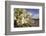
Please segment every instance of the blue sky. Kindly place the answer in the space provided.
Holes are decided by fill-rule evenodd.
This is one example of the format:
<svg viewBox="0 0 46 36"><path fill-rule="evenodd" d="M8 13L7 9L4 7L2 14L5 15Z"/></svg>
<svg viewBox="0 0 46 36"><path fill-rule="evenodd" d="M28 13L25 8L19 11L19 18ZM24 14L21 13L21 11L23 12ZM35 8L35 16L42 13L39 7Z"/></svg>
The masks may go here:
<svg viewBox="0 0 46 36"><path fill-rule="evenodd" d="M33 18L39 18L39 9L26 9L27 11L32 13Z"/></svg>

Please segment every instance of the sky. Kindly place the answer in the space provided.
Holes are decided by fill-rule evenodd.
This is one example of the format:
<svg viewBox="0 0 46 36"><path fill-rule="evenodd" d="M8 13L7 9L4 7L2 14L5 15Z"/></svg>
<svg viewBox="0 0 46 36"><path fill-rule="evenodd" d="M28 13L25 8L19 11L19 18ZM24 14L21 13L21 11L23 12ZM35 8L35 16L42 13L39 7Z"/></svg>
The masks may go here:
<svg viewBox="0 0 46 36"><path fill-rule="evenodd" d="M25 9L28 13L28 14L32 15L32 18L38 19L39 17L39 9Z"/></svg>
<svg viewBox="0 0 46 36"><path fill-rule="evenodd" d="M27 12L31 13L30 12L32 13L32 18L36 18L35 19L39 18L39 9L27 9L26 8Z"/></svg>

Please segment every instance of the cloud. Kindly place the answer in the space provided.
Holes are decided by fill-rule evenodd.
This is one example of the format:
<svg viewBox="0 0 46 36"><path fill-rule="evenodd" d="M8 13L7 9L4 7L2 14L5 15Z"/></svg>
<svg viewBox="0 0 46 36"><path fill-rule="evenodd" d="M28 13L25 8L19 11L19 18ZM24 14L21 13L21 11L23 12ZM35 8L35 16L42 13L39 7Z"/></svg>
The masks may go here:
<svg viewBox="0 0 46 36"><path fill-rule="evenodd" d="M31 16L32 16L32 13L30 12L26 12Z"/></svg>
<svg viewBox="0 0 46 36"><path fill-rule="evenodd" d="M35 19L39 19L39 14L36 14L31 18Z"/></svg>
<svg viewBox="0 0 46 36"><path fill-rule="evenodd" d="M39 14L34 14L30 12L26 12L31 16L32 16L33 19L39 19Z"/></svg>

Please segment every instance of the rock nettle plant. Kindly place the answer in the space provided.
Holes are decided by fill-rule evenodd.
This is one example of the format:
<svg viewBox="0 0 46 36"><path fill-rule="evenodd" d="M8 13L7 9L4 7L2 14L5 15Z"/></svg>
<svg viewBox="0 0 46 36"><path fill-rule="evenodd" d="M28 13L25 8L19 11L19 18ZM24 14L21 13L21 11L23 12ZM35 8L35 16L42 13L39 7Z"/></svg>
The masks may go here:
<svg viewBox="0 0 46 36"><path fill-rule="evenodd" d="M32 15L29 15L27 11L25 10L27 9L18 8L14 8L14 23L15 27L31 27L32 21Z"/></svg>

